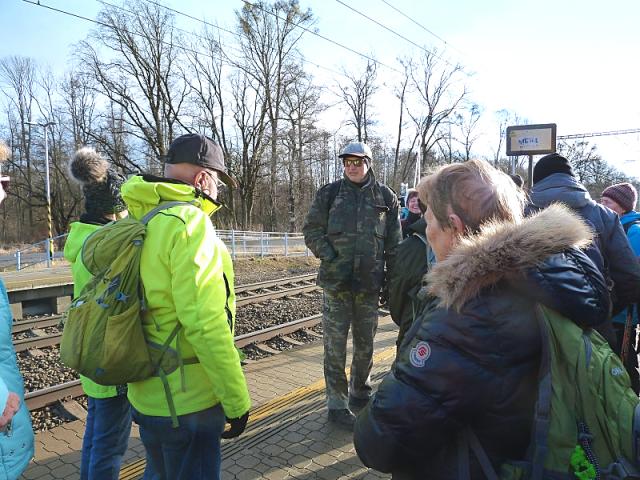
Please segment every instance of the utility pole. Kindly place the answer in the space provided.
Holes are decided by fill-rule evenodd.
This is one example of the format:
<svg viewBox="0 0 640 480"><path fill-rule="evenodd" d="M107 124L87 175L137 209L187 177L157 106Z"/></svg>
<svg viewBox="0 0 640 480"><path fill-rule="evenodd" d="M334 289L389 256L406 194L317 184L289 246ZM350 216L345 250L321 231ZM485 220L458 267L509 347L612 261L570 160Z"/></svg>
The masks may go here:
<svg viewBox="0 0 640 480"><path fill-rule="evenodd" d="M44 128L45 148L45 173L46 191L47 211L48 233L48 237L46 249L47 259L47 266L49 269L52 265L52 261L54 253L52 222L51 193L50 188L49 148L48 147L48 128L57 124L54 122L40 123L28 121L24 123L31 126L38 126Z"/></svg>

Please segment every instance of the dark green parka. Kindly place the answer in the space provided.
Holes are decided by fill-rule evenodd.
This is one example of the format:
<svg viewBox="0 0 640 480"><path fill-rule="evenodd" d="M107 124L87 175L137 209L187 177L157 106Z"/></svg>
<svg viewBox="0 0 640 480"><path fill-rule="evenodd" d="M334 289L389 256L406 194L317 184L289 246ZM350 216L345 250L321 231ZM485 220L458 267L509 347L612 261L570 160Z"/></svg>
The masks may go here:
<svg viewBox="0 0 640 480"><path fill-rule="evenodd" d="M318 191L303 226L303 231L306 245L321 262L317 282L321 287L333 290L376 291L383 286L385 260L389 270L392 266L396 248L401 239L397 197L392 190L376 181L373 171L369 170L367 179L362 186L356 185L346 177L323 187Z"/></svg>

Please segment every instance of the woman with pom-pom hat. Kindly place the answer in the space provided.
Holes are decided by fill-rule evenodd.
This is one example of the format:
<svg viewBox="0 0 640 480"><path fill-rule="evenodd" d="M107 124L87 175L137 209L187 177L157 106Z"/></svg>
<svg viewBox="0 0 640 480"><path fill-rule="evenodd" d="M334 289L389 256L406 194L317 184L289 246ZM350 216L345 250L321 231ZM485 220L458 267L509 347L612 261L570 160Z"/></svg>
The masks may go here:
<svg viewBox="0 0 640 480"><path fill-rule="evenodd" d="M71 263L74 282L74 297L78 296L86 284L92 277L82 262L81 252L84 241L92 233L104 225L127 215L126 207L120 195L120 188L125 179L110 167L109 163L91 147L83 147L76 152L70 164L70 172L73 178L81 184L85 202L84 212L79 221L71 224L71 228L65 245L64 256ZM81 382L88 399L88 411L81 458L81 480L114 480L118 478L121 462L127 447L131 425L131 409L127 396L126 385L118 386L102 386L81 375Z"/></svg>

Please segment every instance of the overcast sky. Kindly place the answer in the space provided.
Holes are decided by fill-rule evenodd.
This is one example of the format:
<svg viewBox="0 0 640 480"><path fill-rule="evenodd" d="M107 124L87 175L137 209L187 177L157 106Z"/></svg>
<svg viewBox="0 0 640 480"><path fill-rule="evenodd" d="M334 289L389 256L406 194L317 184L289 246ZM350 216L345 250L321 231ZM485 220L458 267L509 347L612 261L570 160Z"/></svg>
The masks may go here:
<svg viewBox="0 0 640 480"><path fill-rule="evenodd" d="M490 146L497 142L494 111L507 108L532 123L557 123L559 135L640 128L640 101L638 96L640 45L640 1L636 0L510 0L301 0L301 7L313 9L319 33L362 53L371 54L382 63L397 67L396 58L400 56L418 57L420 49L345 6L343 2L416 43L443 53L449 61L462 63L468 75L463 78L470 91L470 99L484 107L483 136L474 152L479 156L491 156ZM17 0L0 0L3 30L0 56L19 55L33 57L42 65L49 64L56 73L66 69L74 43L84 38L93 24ZM300 49L307 59L326 68L306 66L320 84L333 90L339 77L330 71L352 70L366 65L366 59L312 35L306 35ZM640 134L586 139L596 145L604 158L629 175L639 176L640 160ZM165 0L165 4L183 12L234 29L234 12L244 5L241 0ZM383 136L395 136L397 112L390 90L399 76L390 69L379 65L380 92L376 101L377 133ZM97 0L41 0L42 4L93 18L102 6ZM322 119L328 129L336 130L344 114L335 108ZM178 18L178 26L199 31L203 26L196 21ZM415 24L392 7L410 16Z"/></svg>

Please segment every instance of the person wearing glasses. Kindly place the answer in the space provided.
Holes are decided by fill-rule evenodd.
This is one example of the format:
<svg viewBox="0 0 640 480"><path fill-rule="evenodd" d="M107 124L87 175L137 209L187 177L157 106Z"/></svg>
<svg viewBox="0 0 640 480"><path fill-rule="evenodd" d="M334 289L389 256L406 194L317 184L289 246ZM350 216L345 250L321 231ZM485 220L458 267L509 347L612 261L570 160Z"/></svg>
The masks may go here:
<svg viewBox="0 0 640 480"><path fill-rule="evenodd" d="M371 168L372 154L369 146L361 142L349 143L340 154L344 167L343 178L324 186L318 191L306 218L303 230L306 245L321 262L317 282L324 289L323 307L324 372L329 422L351 430L356 420L352 410L365 407L371 394L370 376L373 353L373 343L378 321L377 315L379 296L385 280L385 263L389 270L393 263L396 248L401 239L398 200L393 190L377 181ZM345 372L347 336L352 328L353 346L350 380L348 382Z"/></svg>
<svg viewBox="0 0 640 480"><path fill-rule="evenodd" d="M0 453L0 477L12 479L18 478L28 465L34 453L34 436L29 412L24 401L24 391L23 380L18 367L11 332L13 318L8 298L4 284L0 278ZM0 173L0 204L7 198L6 190L10 179ZM10 150L4 143L0 142L0 164L8 160L10 155Z"/></svg>
<svg viewBox="0 0 640 480"><path fill-rule="evenodd" d="M234 345L235 300L233 267L231 257L224 244L216 235L209 216L222 207L217 200L220 180L230 187L236 186L235 180L227 174L222 149L209 138L198 134L186 134L177 138L171 143L165 163L165 177L134 175L122 187L122 196L132 217L139 220L160 204L166 202L183 202L161 211L148 222L140 263L140 274L145 294L147 310L142 323L147 341L163 345L179 322L182 328L169 346L184 359L197 358L197 362L190 362L167 377L179 426L173 429L170 409L161 378L155 377L128 384L128 395L132 408L133 419L140 426L140 437L146 449L147 464L144 478L159 478L177 480L205 479L218 480L221 473L221 438L235 438L245 430L249 414L250 399L238 352ZM226 423L230 423L230 429L223 432Z"/></svg>

